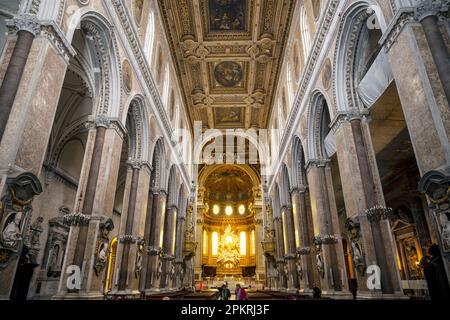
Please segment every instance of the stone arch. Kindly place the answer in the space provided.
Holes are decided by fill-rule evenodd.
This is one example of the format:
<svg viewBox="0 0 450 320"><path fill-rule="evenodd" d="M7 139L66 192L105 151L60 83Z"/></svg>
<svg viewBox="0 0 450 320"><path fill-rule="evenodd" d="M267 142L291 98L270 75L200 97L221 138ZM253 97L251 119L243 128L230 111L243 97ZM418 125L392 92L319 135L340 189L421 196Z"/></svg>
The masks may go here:
<svg viewBox="0 0 450 320"><path fill-rule="evenodd" d="M170 167L167 186L168 197L167 201L168 207L171 206L177 206L178 204L177 198L178 194L177 185L177 176L176 167L177 166L173 165Z"/></svg>
<svg viewBox="0 0 450 320"><path fill-rule="evenodd" d="M126 120L126 126L128 130L129 144L129 154L130 158L140 160L147 160L148 154L148 143L149 139L148 117L146 111L144 98L140 95L136 95L131 101L129 105Z"/></svg>
<svg viewBox="0 0 450 320"><path fill-rule="evenodd" d="M291 180L292 184L292 187L296 188L305 187L307 184L305 165L306 164L304 150L300 139L298 136L294 136L293 144L292 149L292 176Z"/></svg>
<svg viewBox="0 0 450 320"><path fill-rule="evenodd" d="M307 146L308 150L308 160L314 160L327 159L328 157L325 150L325 144L324 142L327 135L330 131L329 124L331 120L329 107L324 95L319 90L313 93L309 107L308 114L308 129L307 127L308 142Z"/></svg>
<svg viewBox="0 0 450 320"><path fill-rule="evenodd" d="M364 57L362 56L363 48L371 47L364 40L370 40L370 35L375 36L375 40L381 38L383 32L375 30L369 30L367 26L368 19L375 13L377 17L377 20L384 24L384 18L381 13L381 10L375 1L374 4L364 1L359 1L350 6L344 14L339 28L337 41L335 50L334 63L336 70L333 84L334 88L334 99L336 107L342 110L352 110L357 111L364 108L362 101L358 98L357 87L358 83L361 79L360 71L361 67L359 64ZM365 68L368 69L376 56L381 49L377 41L372 41L375 50L368 59Z"/></svg>
<svg viewBox="0 0 450 320"><path fill-rule="evenodd" d="M263 144L259 143L259 139L255 130L254 134L244 131L234 130L226 133L226 134L230 136L239 137L249 141L249 142L258 152L258 156L260 160L263 173L265 168L268 163L267 159L269 159L269 154L266 148ZM194 163L199 164L202 157L202 152L204 147L210 142L217 137L224 136L223 132L219 130L209 130L209 132L200 139L195 140L193 157Z"/></svg>
<svg viewBox="0 0 450 320"><path fill-rule="evenodd" d="M280 189L278 183L275 183L275 185L273 191L273 216L274 218L281 217L281 204Z"/></svg>
<svg viewBox="0 0 450 320"><path fill-rule="evenodd" d="M280 198L282 207L283 206L290 205L291 203L290 193L291 185L288 169L287 165L284 163L282 164L281 173L281 193Z"/></svg>
<svg viewBox="0 0 450 320"><path fill-rule="evenodd" d="M151 178L151 188L158 189L163 189L164 185L165 177L165 150L163 138L159 138L155 145L153 153L152 164L152 169L153 167Z"/></svg>
<svg viewBox="0 0 450 320"><path fill-rule="evenodd" d="M120 110L120 104L122 92L121 79L121 66L118 53L118 47L116 38L113 27L104 16L96 12L88 11L80 17L80 24L81 30L85 38L90 57L90 71L95 81L94 96L97 97L97 104L94 108L95 112L94 114L118 117ZM73 19L80 15L78 12ZM93 72L98 69L101 72ZM72 33L70 39L74 38Z"/></svg>
<svg viewBox="0 0 450 320"><path fill-rule="evenodd" d="M185 187L183 183L182 183L179 188L177 201L179 214L180 217L185 217L186 213L187 205L187 200Z"/></svg>

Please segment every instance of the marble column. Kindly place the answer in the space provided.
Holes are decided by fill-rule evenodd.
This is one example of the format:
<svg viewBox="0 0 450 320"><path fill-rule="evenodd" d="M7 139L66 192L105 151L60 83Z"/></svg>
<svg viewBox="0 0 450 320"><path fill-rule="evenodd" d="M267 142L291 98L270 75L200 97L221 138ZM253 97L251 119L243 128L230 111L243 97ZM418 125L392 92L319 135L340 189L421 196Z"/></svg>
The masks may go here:
<svg viewBox="0 0 450 320"><path fill-rule="evenodd" d="M167 194L165 190L155 189L152 192L152 208L150 228L149 237L149 241L147 249L148 258L145 284L145 294L151 294L159 291L161 282L160 281L162 274L162 261L160 257L162 251L164 234L163 223L165 219Z"/></svg>
<svg viewBox="0 0 450 320"><path fill-rule="evenodd" d="M19 28L17 34L17 39L5 74L0 89L0 141L2 139L17 92L21 81L34 39L40 32L40 23L36 17L32 15L23 15L15 19L15 26Z"/></svg>
<svg viewBox="0 0 450 320"><path fill-rule="evenodd" d="M127 161L128 168L123 201L124 209L122 213L119 233L113 287L110 293L111 296L117 297L134 299L140 296L142 288L140 287L141 279L144 275L144 269L145 248L144 227L147 216L148 199L151 169L148 163L139 159L131 159Z"/></svg>
<svg viewBox="0 0 450 320"><path fill-rule="evenodd" d="M129 194L128 207L126 213L125 227L124 234L121 235L119 240L122 245L122 252L119 275L118 284L118 291L122 292L126 291L128 282L128 275L129 271L128 268L130 253L131 245L135 242L140 240L133 237L133 225L136 206L137 189L139 181L139 173L141 169L141 164L136 161L128 161L127 165L128 165L131 172L131 184Z"/></svg>
<svg viewBox="0 0 450 320"><path fill-rule="evenodd" d="M318 271L321 289L324 295L333 296L345 296L349 294L347 279L345 273L345 265L343 249L341 242L341 236L334 194L331 171L329 160L310 160L307 165L307 171L311 201L311 205L314 228L315 250L314 254L316 262L315 265ZM318 282L313 285L319 285Z"/></svg>
<svg viewBox="0 0 450 320"><path fill-rule="evenodd" d="M288 271L286 275L287 279L288 290L295 291L299 288L298 278L296 264L296 256L295 235L294 220L291 205L284 205L281 210L283 223L283 227L285 231L285 253L284 257L286 262L287 270Z"/></svg>
<svg viewBox="0 0 450 320"><path fill-rule="evenodd" d="M275 238L276 246L275 250L276 256L276 264L277 268L278 284L277 288L280 290L287 290L287 284L285 270L285 262L284 258L285 254L284 245L282 218L280 217L275 217L274 220Z"/></svg>
<svg viewBox="0 0 450 320"><path fill-rule="evenodd" d="M195 241L197 244L195 255L193 259L194 265L194 278L195 284L196 286L200 280L201 282L202 268L202 247L203 241L202 243L203 227L203 206L197 203L197 216L195 220Z"/></svg>
<svg viewBox="0 0 450 320"><path fill-rule="evenodd" d="M300 187L292 189L291 194L294 219L296 226L298 241L296 239L296 246L297 252L300 256L300 260L302 272L300 287L302 292L308 292L312 291L313 285L314 282L318 281L315 270L313 267L314 263L311 249L314 236L314 228L311 214L307 209L307 203L306 194L307 190L305 186L300 186Z"/></svg>
<svg viewBox="0 0 450 320"><path fill-rule="evenodd" d="M422 16L420 21L422 26L437 70L448 102L450 107L450 55L440 27L438 23L438 17L436 13L431 10Z"/></svg>
<svg viewBox="0 0 450 320"><path fill-rule="evenodd" d="M97 256L99 228L103 220L112 218L115 191L120 163L120 156L125 129L119 121L103 116L97 116L91 123L85 155L73 213L65 216L65 223L71 226L63 268L58 290L55 299L103 299L104 271L94 273L94 264ZM69 283L74 273L69 271L76 267L80 272L81 283L79 287L70 287Z"/></svg>
<svg viewBox="0 0 450 320"><path fill-rule="evenodd" d="M336 143L338 147L338 158L347 217L346 225L349 238L352 257L359 288L358 295L369 298L374 297L380 298L380 294L389 296L395 294L401 295L400 282L396 262L395 246L388 221L381 221L367 217L368 210L377 207L384 207L384 199L380 179L375 161L375 156L371 142L370 132L366 118L358 114L349 113L338 116L333 127L336 135ZM368 275L365 271L369 265L378 265L381 270L381 290L368 290L367 285Z"/></svg>
<svg viewBox="0 0 450 320"><path fill-rule="evenodd" d="M254 242L255 242L256 265L256 280L260 283L264 283L265 273L265 263L264 254L262 249L263 233L263 222L261 210L257 211L256 215L255 234L255 238Z"/></svg>
<svg viewBox="0 0 450 320"><path fill-rule="evenodd" d="M186 221L186 218L182 216L178 216L176 226L176 234L175 257L174 263L175 269L175 277L174 281L173 288L177 290L181 289L183 285L183 279L184 275L183 266L184 259L183 258L183 250Z"/></svg>
<svg viewBox="0 0 450 320"><path fill-rule="evenodd" d="M161 285L161 289L170 290L172 289L172 282L174 274L174 267L175 252L176 230L176 221L177 217L178 209L175 205L172 205L167 208L166 213L164 224L164 239L162 249L163 247L163 253L162 260L163 258Z"/></svg>
<svg viewBox="0 0 450 320"><path fill-rule="evenodd" d="M385 49L388 53L398 93L413 147L417 163L422 179L429 173L441 170L450 164L450 111L448 99L442 88L444 84L442 78L436 76L437 66L431 52L431 45L427 40L425 30L415 23L409 23L385 43ZM435 235L439 233L440 225L436 215L430 215ZM409 21L419 21L426 16L428 11L426 7L420 10L414 10L420 15ZM448 7L445 1L422 1L425 6L429 4ZM450 263L449 259L443 259L448 278L450 279ZM426 130L413 130L417 128L426 128ZM432 205L429 196L427 204Z"/></svg>

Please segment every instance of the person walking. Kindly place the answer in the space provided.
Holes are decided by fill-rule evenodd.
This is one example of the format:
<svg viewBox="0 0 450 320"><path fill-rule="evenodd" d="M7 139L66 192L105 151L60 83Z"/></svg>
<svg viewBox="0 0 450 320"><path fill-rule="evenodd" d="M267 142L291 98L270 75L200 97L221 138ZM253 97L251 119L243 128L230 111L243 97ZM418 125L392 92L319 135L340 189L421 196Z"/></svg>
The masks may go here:
<svg viewBox="0 0 450 320"><path fill-rule="evenodd" d="M228 288L226 283L225 282L219 290L219 300L229 300L231 296L231 293L229 289Z"/></svg>
<svg viewBox="0 0 450 320"><path fill-rule="evenodd" d="M236 284L236 291L235 289L236 300L248 300L248 296L246 290L243 288L242 288L240 284Z"/></svg>

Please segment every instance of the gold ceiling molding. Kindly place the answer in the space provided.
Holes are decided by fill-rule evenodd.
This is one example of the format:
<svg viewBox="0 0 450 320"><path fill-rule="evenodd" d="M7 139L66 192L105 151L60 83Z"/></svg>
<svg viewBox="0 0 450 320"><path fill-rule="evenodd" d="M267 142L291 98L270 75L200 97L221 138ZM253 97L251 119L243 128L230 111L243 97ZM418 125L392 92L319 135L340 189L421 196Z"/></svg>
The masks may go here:
<svg viewBox="0 0 450 320"><path fill-rule="evenodd" d="M158 0L165 30L176 66L177 74L182 85L184 99L192 122L202 120L204 128L226 129L231 128L266 128L273 102L277 83L296 1L292 0L229 0L225 1L211 0Z"/></svg>

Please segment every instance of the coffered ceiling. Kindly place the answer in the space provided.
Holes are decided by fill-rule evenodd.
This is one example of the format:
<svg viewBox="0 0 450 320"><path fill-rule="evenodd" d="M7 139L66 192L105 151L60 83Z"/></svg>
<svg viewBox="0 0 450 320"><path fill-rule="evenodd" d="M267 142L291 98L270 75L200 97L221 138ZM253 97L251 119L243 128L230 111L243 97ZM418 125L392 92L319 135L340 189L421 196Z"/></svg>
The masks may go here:
<svg viewBox="0 0 450 320"><path fill-rule="evenodd" d="M286 41L294 8L295 0L158 0L164 23L164 27L170 43L172 53L183 90L191 121L202 121L204 128L215 128L219 129L234 128L266 127L272 104Z"/></svg>

